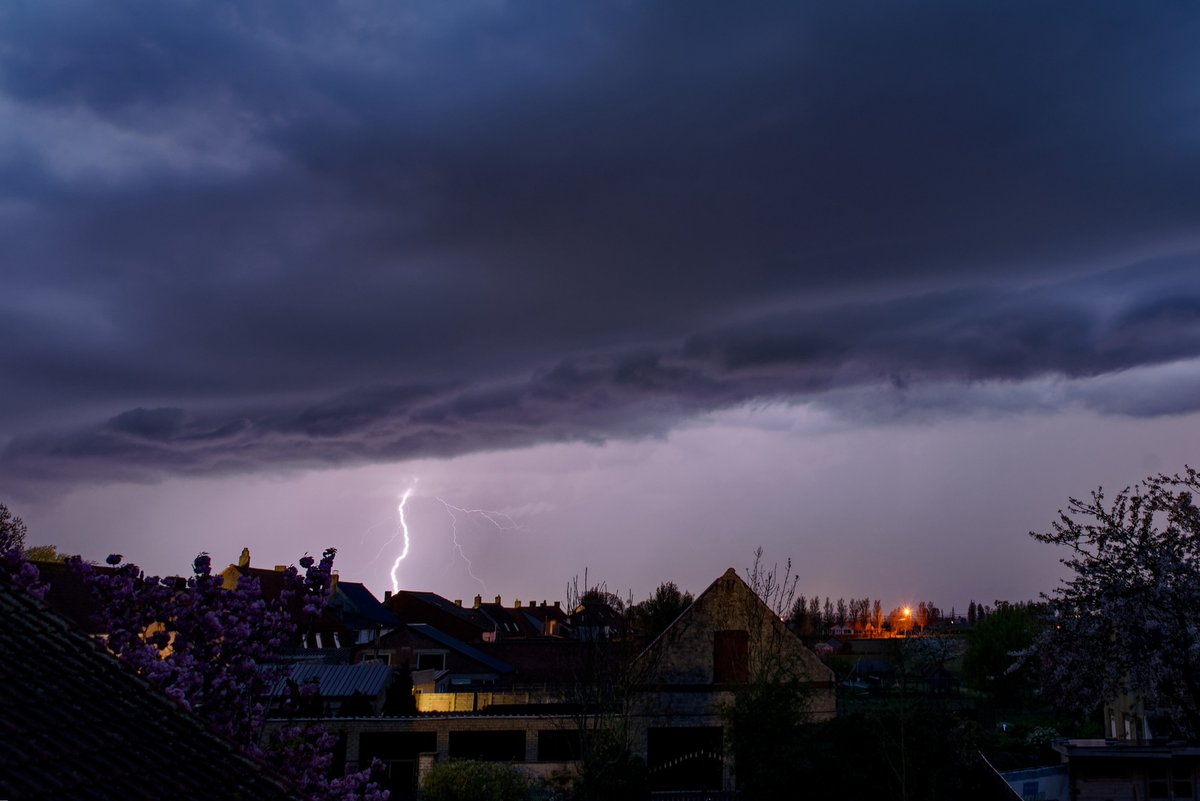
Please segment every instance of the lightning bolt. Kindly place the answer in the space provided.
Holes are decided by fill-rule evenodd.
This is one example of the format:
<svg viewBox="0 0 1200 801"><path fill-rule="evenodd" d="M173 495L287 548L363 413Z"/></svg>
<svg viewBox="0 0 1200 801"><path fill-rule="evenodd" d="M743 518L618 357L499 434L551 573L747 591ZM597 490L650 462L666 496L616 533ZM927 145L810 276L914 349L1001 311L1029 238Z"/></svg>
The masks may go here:
<svg viewBox="0 0 1200 801"><path fill-rule="evenodd" d="M394 592L399 592L399 584L397 574L401 562L407 557L410 545L410 537L405 514L405 507L408 500L415 488L415 480L414 484L404 491L398 506L399 526L399 533L393 536L389 543L393 541L399 536L403 536L403 548L394 561L391 570L390 575Z"/></svg>
<svg viewBox="0 0 1200 801"><path fill-rule="evenodd" d="M485 509L470 509L452 504L437 495L433 497L442 504L450 518L451 532L454 547L460 558L466 563L467 571L471 578L480 584L486 594L487 588L486 583L474 572L473 564L458 536L458 524L461 516L467 519L477 517L490 524L500 531L525 531L526 529L518 523L507 513ZM386 549L398 540L402 540L402 548L394 560L390 572L393 592L400 592L398 574L401 564L406 558L409 552L411 540L406 514L406 504L415 491L418 479L414 479L412 483L403 493L398 504L398 529L380 548L375 557L376 562Z"/></svg>
<svg viewBox="0 0 1200 801"><path fill-rule="evenodd" d="M442 504L451 520L451 530L453 544L459 555L467 565L467 572L474 580L480 584L486 595L487 589L486 583L473 572L473 565L466 553L459 539L457 530L458 518L455 511L468 517L479 516L490 523L501 531L524 531L524 528L505 513L482 509L469 509L450 504L441 497L435 496L436 500Z"/></svg>

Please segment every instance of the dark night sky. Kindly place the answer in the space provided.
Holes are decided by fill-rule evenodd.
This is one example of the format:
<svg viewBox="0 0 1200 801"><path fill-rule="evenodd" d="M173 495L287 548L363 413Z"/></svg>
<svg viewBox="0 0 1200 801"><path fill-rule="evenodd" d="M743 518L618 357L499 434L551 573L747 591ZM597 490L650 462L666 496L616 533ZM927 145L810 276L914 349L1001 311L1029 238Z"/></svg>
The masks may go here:
<svg viewBox="0 0 1200 801"><path fill-rule="evenodd" d="M1071 496L1197 462L1200 375L1200 7L1186 3L337 3L47 2L4 6L0 21L0 497L29 522L33 537L95 558L115 549L155 570L182 570L201 548L223 562L248 544L261 561L285 561L335 543L343 574L383 591L396 550L397 498L419 478L407 508L413 543L400 583L452 595L557 596L582 568L639 598L666 578L698 591L728 566L744 567L760 543L770 558L795 558L805 592L943 603L1029 597L1054 584L1057 556L1029 539ZM516 531L459 512L460 555L441 498L451 505L509 513Z"/></svg>

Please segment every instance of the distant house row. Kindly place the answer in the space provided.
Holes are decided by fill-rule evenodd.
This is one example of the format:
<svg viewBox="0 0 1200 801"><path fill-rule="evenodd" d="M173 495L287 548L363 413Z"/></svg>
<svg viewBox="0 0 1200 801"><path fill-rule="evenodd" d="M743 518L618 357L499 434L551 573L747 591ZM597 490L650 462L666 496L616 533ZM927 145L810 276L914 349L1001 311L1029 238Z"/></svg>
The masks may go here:
<svg viewBox="0 0 1200 801"><path fill-rule="evenodd" d="M458 757L515 762L533 777L576 770L584 741L599 726L618 724L627 733L633 753L644 759L655 790L732 790L734 773L726 755L724 709L737 686L761 676L768 666L810 685L812 717L820 719L834 715L834 676L730 568L714 582L654 642L643 642L627 629L625 616L597 599L566 610L557 602L474 598L469 605L428 591L401 590L377 599L362 584L338 579L320 621L289 652L295 681L319 680L326 727L343 737L342 754L351 768L375 757L386 762L393 798L411 797L424 772L436 761ZM281 587L274 570L251 567L248 555L223 572L231 587L241 575L256 576L267 594Z"/></svg>
<svg viewBox="0 0 1200 801"><path fill-rule="evenodd" d="M485 601L477 595L469 605L428 591L403 590L377 598L361 583L337 579L318 621L307 623L284 654L295 683L315 682L320 691L298 714L317 719L340 738L337 756L351 770L376 758L385 763L393 799L413 798L422 776L437 761L456 757L511 761L533 777L576 772L585 742L603 727L618 727L635 755L645 761L653 789L725 791L734 785L723 712L738 687L772 671L809 685L813 719L831 718L835 710L833 673L759 599L732 568L719 577L653 642L643 641L626 627L626 617L598 599L565 610L558 602ZM94 635L88 591L65 565L42 565L50 587L47 603ZM256 577L265 596L278 596L283 587L282 568L252 567L248 550L221 573L227 588L244 576ZM269 726L284 725L283 712Z"/></svg>

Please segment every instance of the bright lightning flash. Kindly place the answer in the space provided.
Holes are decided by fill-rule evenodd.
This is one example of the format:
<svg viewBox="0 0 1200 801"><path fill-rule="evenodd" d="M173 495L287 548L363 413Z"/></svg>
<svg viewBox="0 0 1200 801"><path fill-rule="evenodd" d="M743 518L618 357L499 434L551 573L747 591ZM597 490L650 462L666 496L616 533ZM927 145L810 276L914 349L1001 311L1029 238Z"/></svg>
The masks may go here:
<svg viewBox="0 0 1200 801"><path fill-rule="evenodd" d="M403 548L394 561L391 570L390 575L394 592L399 592L399 583L397 573L401 562L407 557L410 544L410 539L408 527L405 515L405 506L415 487L411 485L402 495L398 508L400 530L403 538Z"/></svg>
<svg viewBox="0 0 1200 801"><path fill-rule="evenodd" d="M498 531L525 531L526 529L515 521L510 515L498 511L483 509L469 509L451 504L440 497L434 496L436 500L442 504L450 518L453 544L459 556L466 564L468 574L487 592L486 583L474 573L472 561L468 556L458 536L459 515L466 519L479 518L494 526ZM399 592L400 588L398 574L401 563L408 556L410 545L410 533L405 513L408 500L414 494L417 479L402 495L398 507L399 527L396 533L383 544L374 558L378 559L386 548L398 539L402 539L403 544L400 552L396 557L390 571L393 592Z"/></svg>

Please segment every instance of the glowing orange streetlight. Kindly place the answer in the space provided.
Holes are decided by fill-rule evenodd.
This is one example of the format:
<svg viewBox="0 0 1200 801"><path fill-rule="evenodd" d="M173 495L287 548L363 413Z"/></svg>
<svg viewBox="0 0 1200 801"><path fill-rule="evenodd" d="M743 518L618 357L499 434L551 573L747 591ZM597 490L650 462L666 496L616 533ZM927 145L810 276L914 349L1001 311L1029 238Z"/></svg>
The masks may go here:
<svg viewBox="0 0 1200 801"><path fill-rule="evenodd" d="M905 619L905 637L909 631L911 627L911 608L906 606L903 610L903 614Z"/></svg>

